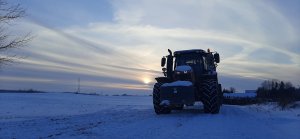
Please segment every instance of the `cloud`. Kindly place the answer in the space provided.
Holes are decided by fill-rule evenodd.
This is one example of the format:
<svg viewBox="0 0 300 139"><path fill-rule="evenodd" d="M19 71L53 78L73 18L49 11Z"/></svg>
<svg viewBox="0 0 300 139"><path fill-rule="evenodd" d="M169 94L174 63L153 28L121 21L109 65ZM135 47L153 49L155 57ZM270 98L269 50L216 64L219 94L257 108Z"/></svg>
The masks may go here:
<svg viewBox="0 0 300 139"><path fill-rule="evenodd" d="M88 22L84 25L61 26L57 28L35 19L30 18L17 27L15 31L30 29L37 37L30 43L30 47L23 49L20 53L28 56L20 65L9 67L10 71L3 71L8 76L0 81L7 81L9 77L16 82L20 78L28 79L32 76L32 84L27 82L27 86L36 84L35 79L54 80L62 90L64 85L69 85L66 91L73 90L78 77L83 78L83 88L95 90L100 88L109 90L122 89L149 91L152 87L142 83L145 78L150 79L153 85L154 77L161 76L160 58L167 54L167 49L177 50L198 48L203 49L210 48L221 53L221 62L218 66L224 87L233 86L242 89L251 89L258 85L261 80L275 78L291 81L296 84L300 84L296 75L300 75L300 56L297 50L300 43L299 34L299 28L290 22L289 17L283 15L273 3L253 1L200 1L196 0L180 1L168 1L120 0L111 2L114 15L112 22Z"/></svg>

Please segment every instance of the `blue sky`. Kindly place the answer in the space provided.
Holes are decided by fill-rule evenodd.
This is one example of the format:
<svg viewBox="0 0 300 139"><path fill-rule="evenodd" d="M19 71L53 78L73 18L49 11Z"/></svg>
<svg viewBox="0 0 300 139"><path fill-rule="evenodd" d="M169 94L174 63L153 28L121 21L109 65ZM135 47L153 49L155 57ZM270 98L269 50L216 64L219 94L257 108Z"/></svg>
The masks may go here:
<svg viewBox="0 0 300 139"><path fill-rule="evenodd" d="M221 62L218 67L220 80L224 87L234 87L241 91L245 89L255 89L263 80L276 78L286 81L291 81L294 85L299 85L300 65L300 32L299 28L300 20L297 15L300 11L300 1L294 0L282 1L278 0L272 1L262 1L258 0L246 1L230 0L226 1L214 0L209 1L199 0L110 0L42 0L14 0L8 2L20 3L27 11L27 16L11 28L12 33L20 34L30 32L36 37L32 40L28 47L12 51L16 53L27 57L14 65L7 66L1 69L0 88L7 89L35 89L49 91L75 91L77 87L77 79L81 78L81 87L83 92L123 93L137 93L150 92L154 83L154 77L162 75L160 69L160 58L167 53L167 49L177 50L198 48L203 49L209 48L221 54Z"/></svg>

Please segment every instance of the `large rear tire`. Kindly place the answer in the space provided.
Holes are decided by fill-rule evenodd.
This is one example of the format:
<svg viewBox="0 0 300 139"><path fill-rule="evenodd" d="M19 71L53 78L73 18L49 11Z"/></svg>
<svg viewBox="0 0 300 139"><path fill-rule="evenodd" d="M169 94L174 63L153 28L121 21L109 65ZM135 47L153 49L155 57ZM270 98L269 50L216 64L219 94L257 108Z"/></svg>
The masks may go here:
<svg viewBox="0 0 300 139"><path fill-rule="evenodd" d="M202 101L204 105L204 112L207 113L215 114L219 113L220 108L221 104L220 98L219 87L218 83L216 79L206 79L208 80L204 80L201 86L202 90L201 88L203 94Z"/></svg>
<svg viewBox="0 0 300 139"><path fill-rule="evenodd" d="M161 106L160 103L161 103L160 96L160 85L161 87L162 83L157 82L159 83L155 83L153 90L153 101L154 109L156 114L169 114L171 111L171 109L165 106Z"/></svg>
<svg viewBox="0 0 300 139"><path fill-rule="evenodd" d="M219 84L219 93L218 91L219 95L220 106L224 105L223 104L223 98L224 100L223 95L222 86L223 85Z"/></svg>

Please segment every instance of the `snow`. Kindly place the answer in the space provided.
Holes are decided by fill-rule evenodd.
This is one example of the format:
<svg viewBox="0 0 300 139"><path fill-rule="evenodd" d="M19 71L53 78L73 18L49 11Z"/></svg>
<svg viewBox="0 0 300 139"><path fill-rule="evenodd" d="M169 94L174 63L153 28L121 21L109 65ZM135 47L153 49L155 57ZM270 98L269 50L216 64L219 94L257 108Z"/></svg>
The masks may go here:
<svg viewBox="0 0 300 139"><path fill-rule="evenodd" d="M170 101L168 100L162 100L160 104L161 105L165 105L166 106L170 105Z"/></svg>
<svg viewBox="0 0 300 139"><path fill-rule="evenodd" d="M181 72L193 70L192 69L190 66L186 65L181 65L183 66L177 66L175 69L175 71L181 71Z"/></svg>
<svg viewBox="0 0 300 139"><path fill-rule="evenodd" d="M204 113L202 103L189 107L181 111L173 111L168 115L156 115L153 110L152 97L148 96L99 96L64 93L37 93L33 94L15 93L0 93L0 138L59 138L63 139L68 138L98 138L103 139L110 138L117 139L122 138L134 139L147 138L161 139L170 138L174 139L189 138L226 138L230 139L235 138L247 138L254 139L258 138L293 139L299 139L300 119L300 107L283 111L277 108L275 104L261 105L240 106L224 105L221 109L220 114L213 115ZM300 101L297 105L300 106Z"/></svg>
<svg viewBox="0 0 300 139"><path fill-rule="evenodd" d="M223 96L226 97L230 97L233 98L231 97L243 98L247 97L251 98L256 97L256 93L224 93Z"/></svg>
<svg viewBox="0 0 300 139"><path fill-rule="evenodd" d="M163 84L162 87L175 86L192 86L192 82L188 81L174 81L176 82L167 83Z"/></svg>

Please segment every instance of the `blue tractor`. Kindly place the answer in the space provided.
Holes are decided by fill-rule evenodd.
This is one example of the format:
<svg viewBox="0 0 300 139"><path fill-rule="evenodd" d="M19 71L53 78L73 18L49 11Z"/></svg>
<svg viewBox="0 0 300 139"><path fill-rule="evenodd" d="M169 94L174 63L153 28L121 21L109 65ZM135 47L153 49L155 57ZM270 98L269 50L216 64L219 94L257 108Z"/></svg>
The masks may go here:
<svg viewBox="0 0 300 139"><path fill-rule="evenodd" d="M204 112L207 113L215 114L219 113L220 108L222 104L223 96L221 86L218 81L218 76L216 70L217 65L220 61L220 55L216 52L212 52L208 49L207 51L199 49L177 51L173 54L171 50L168 49L169 55L165 56L161 59L161 64L164 76L155 78L157 82L154 86L153 91L153 101L154 109L156 114L167 114L174 110L182 110L186 106L190 106L194 105L196 101L202 101L204 108Z"/></svg>

